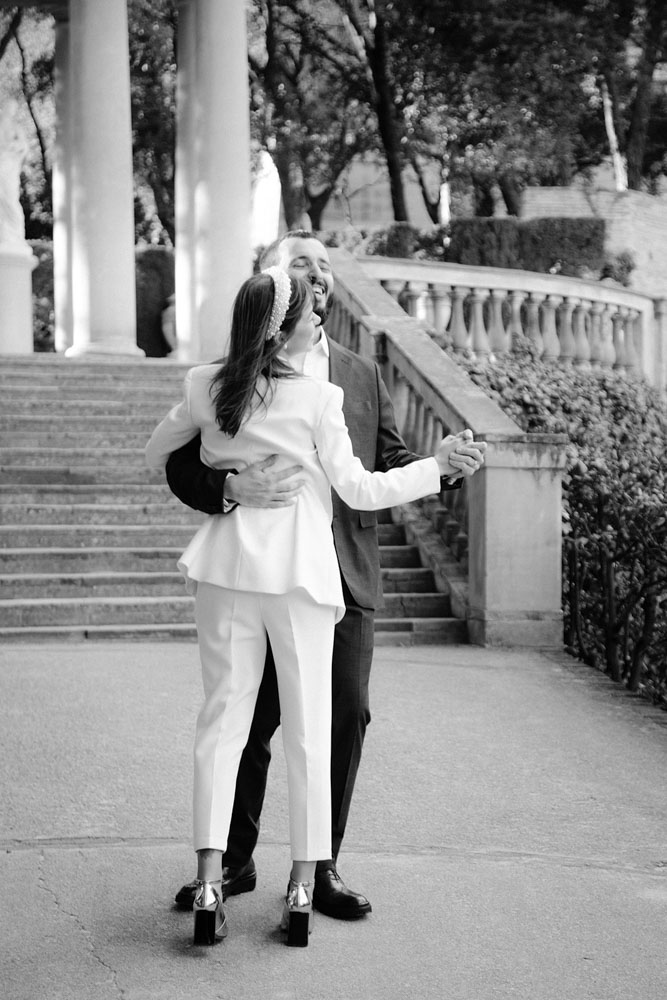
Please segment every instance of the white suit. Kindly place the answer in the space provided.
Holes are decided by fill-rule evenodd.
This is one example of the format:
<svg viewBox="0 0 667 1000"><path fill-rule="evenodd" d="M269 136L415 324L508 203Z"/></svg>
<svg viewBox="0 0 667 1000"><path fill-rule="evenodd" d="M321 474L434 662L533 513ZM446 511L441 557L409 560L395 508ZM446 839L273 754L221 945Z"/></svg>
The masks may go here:
<svg viewBox="0 0 667 1000"><path fill-rule="evenodd" d="M184 398L157 427L145 449L148 465L163 468L170 453L201 431L201 459L212 467L241 469L277 453L283 465L301 464L305 486L292 506L266 509L239 506L230 514L208 517L178 561L189 588L196 593L196 612L206 700L199 718L195 752L195 848L225 849L240 755L246 743L262 672L268 631L278 674L289 787L292 858L305 861L330 858L329 752L330 728L330 668L334 624L345 612L331 525L331 485L352 508L372 510L407 502L441 490L438 463L431 457L383 473L367 471L353 454L342 411L343 391L333 384L302 376L275 380L272 389L232 439L219 431L209 385L219 366L193 368L186 376Z"/></svg>

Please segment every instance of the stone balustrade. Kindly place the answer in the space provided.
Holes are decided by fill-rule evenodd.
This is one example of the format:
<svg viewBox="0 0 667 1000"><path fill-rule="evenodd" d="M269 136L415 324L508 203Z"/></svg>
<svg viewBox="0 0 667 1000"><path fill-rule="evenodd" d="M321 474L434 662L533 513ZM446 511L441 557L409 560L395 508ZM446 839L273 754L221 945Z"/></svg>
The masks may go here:
<svg viewBox="0 0 667 1000"><path fill-rule="evenodd" d="M449 344L457 351L472 351L480 359L512 351L519 337L527 337L535 346L538 357L589 368L641 372L652 385L663 388L667 385L667 316L665 300L640 294L614 284L525 271L376 257L359 258L365 272L378 281L407 312L427 325L441 341Z"/></svg>
<svg viewBox="0 0 667 1000"><path fill-rule="evenodd" d="M434 562L448 561L445 584L450 590L455 613L466 618L472 643L550 646L562 646L561 577L561 480L565 459L565 439L562 435L527 434L497 406L437 344L427 323L408 314L359 261L343 250L334 249L330 251L336 279L336 297L326 324L328 335L356 352L379 362L392 398L399 427L409 447L419 454L431 453L443 435L471 428L476 438L490 442L485 467L459 490L444 491L439 498L422 502L422 510L446 545L445 554L434 555ZM431 563L440 579L443 566Z"/></svg>

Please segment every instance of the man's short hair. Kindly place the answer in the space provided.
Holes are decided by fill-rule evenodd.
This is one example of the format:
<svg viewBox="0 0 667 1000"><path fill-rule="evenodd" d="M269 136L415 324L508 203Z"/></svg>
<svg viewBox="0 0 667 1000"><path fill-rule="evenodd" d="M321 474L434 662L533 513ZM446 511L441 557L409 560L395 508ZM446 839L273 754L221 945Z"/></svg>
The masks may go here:
<svg viewBox="0 0 667 1000"><path fill-rule="evenodd" d="M311 231L301 230L291 230L281 235L264 249L260 255L259 260L259 269L263 270L278 263L278 251L283 242L290 238L311 239L320 240L319 236Z"/></svg>

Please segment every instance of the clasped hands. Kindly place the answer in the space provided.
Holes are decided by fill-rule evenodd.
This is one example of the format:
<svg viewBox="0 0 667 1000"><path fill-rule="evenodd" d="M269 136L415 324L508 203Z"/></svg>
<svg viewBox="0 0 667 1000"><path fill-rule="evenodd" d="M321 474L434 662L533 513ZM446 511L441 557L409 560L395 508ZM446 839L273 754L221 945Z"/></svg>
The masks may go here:
<svg viewBox="0 0 667 1000"><path fill-rule="evenodd" d="M455 435L448 435L443 438L434 455L440 469L441 476L447 477L451 483L460 478L469 478L483 465L487 445L486 441L475 441L473 433L470 429L466 429Z"/></svg>
<svg viewBox="0 0 667 1000"><path fill-rule="evenodd" d="M263 460L248 466L237 474L227 476L224 488L225 499L249 507L270 508L287 506L293 503L306 481L298 476L303 467L296 465L278 470L274 468L279 456L275 454ZM472 431L467 429L457 434L446 436L439 445L434 456L438 464L441 475L453 482L461 478L469 478L483 465L487 444L481 441L474 441Z"/></svg>

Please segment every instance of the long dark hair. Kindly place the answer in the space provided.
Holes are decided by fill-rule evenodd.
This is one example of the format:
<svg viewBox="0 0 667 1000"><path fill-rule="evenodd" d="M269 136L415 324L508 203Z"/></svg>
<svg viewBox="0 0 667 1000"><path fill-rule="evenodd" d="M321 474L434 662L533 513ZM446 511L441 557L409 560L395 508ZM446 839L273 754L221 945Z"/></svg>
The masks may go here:
<svg viewBox="0 0 667 1000"><path fill-rule="evenodd" d="M273 380L297 376L295 370L278 357L278 353L290 337L308 302L312 300L312 291L308 282L300 278L290 278L291 293L286 315L277 335L268 341L266 336L273 306L275 290L274 279L268 274L260 273L246 280L234 300L228 355L211 382L211 390L218 427L231 438L238 432L245 418L260 404L268 405L273 389ZM257 383L262 375L267 381L267 387L262 392Z"/></svg>

